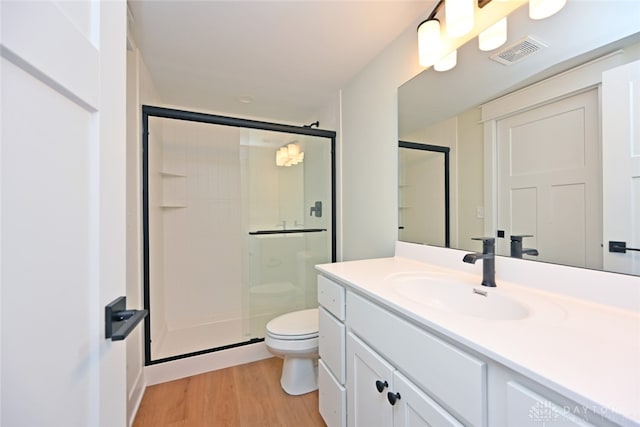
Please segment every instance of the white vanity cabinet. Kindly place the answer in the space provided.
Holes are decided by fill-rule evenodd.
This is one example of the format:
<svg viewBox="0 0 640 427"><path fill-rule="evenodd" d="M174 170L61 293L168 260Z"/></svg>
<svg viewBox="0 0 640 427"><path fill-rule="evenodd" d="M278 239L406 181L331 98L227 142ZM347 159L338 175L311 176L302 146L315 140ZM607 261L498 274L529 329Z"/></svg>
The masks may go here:
<svg viewBox="0 0 640 427"><path fill-rule="evenodd" d="M352 333L348 333L347 340L347 353L348 375L347 385L348 393L348 426L356 426L420 427L424 426L463 427L460 423L389 363Z"/></svg>
<svg viewBox="0 0 640 427"><path fill-rule="evenodd" d="M352 292L347 292L347 402L349 427L360 427L374 425L405 426L424 425L485 427L487 418L486 387L486 363L447 343L376 304ZM372 424L362 421L363 417L373 416L377 419L384 419L383 408L396 423L384 423ZM387 382L388 386L383 393L377 393L377 381ZM389 401L389 391L392 395L401 394L393 406ZM381 408L367 409L375 407L370 402L382 401Z"/></svg>
<svg viewBox="0 0 640 427"><path fill-rule="evenodd" d="M545 370L531 371L517 369L500 353L484 353L481 349L460 343L444 329L431 328L412 316L409 310L378 296L357 281L339 280L340 275L334 274L332 279L318 275L320 347L319 378L319 404L320 412L328 427L414 427L418 426L513 427L539 427L543 425L558 427L589 427L640 426L596 404L577 404L572 390L559 388L544 382ZM496 330L487 330L487 334L495 334Z"/></svg>

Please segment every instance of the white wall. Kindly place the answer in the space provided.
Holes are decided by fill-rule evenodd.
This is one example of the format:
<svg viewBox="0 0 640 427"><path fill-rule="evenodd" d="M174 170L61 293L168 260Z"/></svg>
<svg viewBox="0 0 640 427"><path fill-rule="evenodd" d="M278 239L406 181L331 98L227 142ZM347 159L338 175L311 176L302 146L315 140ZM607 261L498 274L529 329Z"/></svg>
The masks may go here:
<svg viewBox="0 0 640 427"><path fill-rule="evenodd" d="M398 236L397 221L397 154L398 140L397 117L397 88L423 69L418 65L417 54L416 28L420 20L416 20L415 26L410 27L349 83L342 90L341 185L342 236L341 249L342 259L347 260L391 256Z"/></svg>
<svg viewBox="0 0 640 427"><path fill-rule="evenodd" d="M458 184L457 211L457 230L458 244L452 247L470 250L479 250L478 243L470 240L471 238L483 236L484 222L484 198L483 189L484 173L483 142L483 128L480 122L481 117L479 108L475 108L462 113L457 117L458 125L457 180Z"/></svg>
<svg viewBox="0 0 640 427"><path fill-rule="evenodd" d="M141 120L140 107L142 103L156 102L158 98L156 90L147 69L136 47L134 38L129 33L128 40L127 65L127 136L126 159L126 225L127 229L126 252L126 278L127 308L143 308L142 289L143 278L142 251L141 146ZM128 423L131 425L144 391L145 386L144 375L144 327L137 327L125 341L126 345L127 406Z"/></svg>

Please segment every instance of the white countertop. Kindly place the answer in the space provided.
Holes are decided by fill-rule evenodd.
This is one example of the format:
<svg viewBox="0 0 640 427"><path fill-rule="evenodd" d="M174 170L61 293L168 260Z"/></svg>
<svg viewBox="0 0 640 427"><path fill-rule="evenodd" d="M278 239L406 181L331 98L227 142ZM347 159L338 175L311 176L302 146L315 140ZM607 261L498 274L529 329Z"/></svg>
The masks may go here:
<svg viewBox="0 0 640 427"><path fill-rule="evenodd" d="M402 257L396 257L317 265L318 270L355 291L381 303L399 314L436 331L530 378L604 417L624 426L640 426L640 312L625 309L507 282L496 278L497 288L488 288L479 286L478 276ZM477 284L476 288L503 295L520 302L530 310L531 316L518 320L491 320L457 313L425 304L402 295L394 289L388 276L400 273L424 274L440 271L450 277Z"/></svg>

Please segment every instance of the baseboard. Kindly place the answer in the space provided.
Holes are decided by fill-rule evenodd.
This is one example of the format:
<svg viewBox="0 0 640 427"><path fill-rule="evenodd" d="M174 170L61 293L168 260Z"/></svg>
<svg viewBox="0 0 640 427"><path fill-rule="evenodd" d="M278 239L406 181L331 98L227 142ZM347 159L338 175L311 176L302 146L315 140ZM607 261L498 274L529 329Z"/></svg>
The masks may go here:
<svg viewBox="0 0 640 427"><path fill-rule="evenodd" d="M267 349L264 342L261 342L201 355L148 366L144 367L144 378L147 386L174 380L207 372L265 359L273 356Z"/></svg>
<svg viewBox="0 0 640 427"><path fill-rule="evenodd" d="M132 427L144 394L146 387L143 376L144 370L140 368L139 374L135 381L131 391L129 394L127 404L127 414L128 426Z"/></svg>

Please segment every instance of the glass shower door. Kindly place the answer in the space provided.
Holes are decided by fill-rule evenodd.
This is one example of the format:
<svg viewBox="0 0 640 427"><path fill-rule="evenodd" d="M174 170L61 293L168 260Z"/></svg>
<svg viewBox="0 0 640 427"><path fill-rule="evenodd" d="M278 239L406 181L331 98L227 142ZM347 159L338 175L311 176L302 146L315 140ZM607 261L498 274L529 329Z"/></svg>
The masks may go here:
<svg viewBox="0 0 640 427"><path fill-rule="evenodd" d="M317 306L315 264L332 261L335 243L333 205L332 150L334 133L147 106L143 109L144 139L143 173L144 248L144 289L145 307L150 313L145 322L145 364L152 364L258 342L265 336L265 325L271 319L283 313Z"/></svg>
<svg viewBox="0 0 640 427"><path fill-rule="evenodd" d="M243 177L246 207L247 255L248 273L245 292L246 330L249 337L264 337L266 323L280 314L317 306L317 294L315 265L332 261L332 248L331 145L327 143L326 138L282 133L251 130L245 136Z"/></svg>

